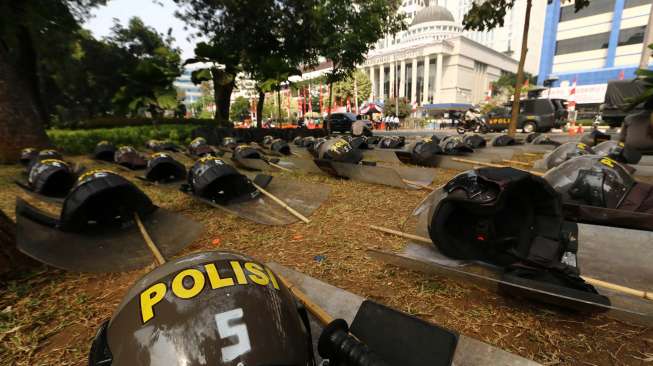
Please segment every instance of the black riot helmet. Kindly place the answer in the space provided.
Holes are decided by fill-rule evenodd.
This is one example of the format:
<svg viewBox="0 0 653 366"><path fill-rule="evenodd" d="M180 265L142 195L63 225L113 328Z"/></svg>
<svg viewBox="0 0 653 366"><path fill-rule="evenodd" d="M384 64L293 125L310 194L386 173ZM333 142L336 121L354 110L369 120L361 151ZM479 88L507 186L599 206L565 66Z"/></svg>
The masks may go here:
<svg viewBox="0 0 653 366"><path fill-rule="evenodd" d="M365 136L357 136L355 137L351 137L348 141L354 149L370 149L370 147L367 141L367 137Z"/></svg>
<svg viewBox="0 0 653 366"><path fill-rule="evenodd" d="M94 159L105 161L112 162L114 161L114 157L117 149L116 146L108 141L100 141L95 147L93 155Z"/></svg>
<svg viewBox="0 0 653 366"><path fill-rule="evenodd" d="M386 136L388 137L383 137L377 144L378 148L391 149L399 149L405 146L405 137L401 136Z"/></svg>
<svg viewBox="0 0 653 366"><path fill-rule="evenodd" d="M26 148L22 150L21 151L19 160L22 165L27 166L32 159L38 155L38 150L34 148Z"/></svg>
<svg viewBox="0 0 653 366"><path fill-rule="evenodd" d="M362 154L359 149L354 149L347 141L341 138L337 138L324 141L317 145L316 144L317 154L317 158L321 159L354 164L359 163L362 159Z"/></svg>
<svg viewBox="0 0 653 366"><path fill-rule="evenodd" d="M273 139L270 143L269 148L274 152L284 155L289 155L291 154L291 150L289 145L285 140L281 139Z"/></svg>
<svg viewBox="0 0 653 366"><path fill-rule="evenodd" d="M630 164L637 164L641 159L642 155L640 151L628 147L622 142L612 140L608 140L600 143L592 148L598 156L606 156L621 163Z"/></svg>
<svg viewBox="0 0 653 366"><path fill-rule="evenodd" d="M167 151L178 151L178 149L177 145L170 141L165 141L155 140L151 139L153 140L149 140L145 143L146 147L156 152Z"/></svg>
<svg viewBox="0 0 653 366"><path fill-rule="evenodd" d="M473 134L475 135L468 135L463 138L463 142L467 145L471 147L473 149L481 148L485 147L487 143L485 139L481 136L477 134Z"/></svg>
<svg viewBox="0 0 653 366"><path fill-rule="evenodd" d="M537 235L558 240L559 231L546 231L560 226L562 222L560 197L544 180L529 173L511 168L482 168L464 172L455 177L443 187L439 202L433 206L429 228L430 237L443 254L456 259L476 259L503 266L519 261L514 254L519 250L524 250ZM543 225L544 220L551 220L550 225Z"/></svg>
<svg viewBox="0 0 653 366"><path fill-rule="evenodd" d="M122 165L131 169L139 169L143 168L147 166L147 162L143 156L132 146L120 146L114 155L114 159L115 163Z"/></svg>
<svg viewBox="0 0 653 366"><path fill-rule="evenodd" d="M515 139L511 136L503 134L502 135L498 135L493 138L490 143L491 146L498 147L509 146L516 145L517 143Z"/></svg>
<svg viewBox="0 0 653 366"><path fill-rule="evenodd" d="M483 261L500 267L504 270L502 279L519 283L527 283L531 286L599 302L609 305L609 299L597 294L595 287L584 282L575 263L578 246L573 232L564 221L561 196L544 180L527 172L510 168L482 168L461 173L439 190L433 192L429 198L430 202L428 230L433 243L445 255L453 259Z"/></svg>
<svg viewBox="0 0 653 366"><path fill-rule="evenodd" d="M170 261L142 277L128 292L110 320L101 326L93 342L89 357L89 366L128 365L140 366L175 365L198 366L202 365L229 366L245 365L258 366L272 365L313 366L314 360L308 327L303 312L284 283L267 267L247 256L225 251L195 253Z"/></svg>
<svg viewBox="0 0 653 366"><path fill-rule="evenodd" d="M548 171L544 177L554 189L562 195L565 202L574 202L579 204L607 208L618 208L636 182L624 167L616 161L608 157L602 157L594 155L586 155L573 158Z"/></svg>
<svg viewBox="0 0 653 366"><path fill-rule="evenodd" d="M316 158L319 158L319 150L321 145L327 141L327 139L325 138L317 138L317 139L310 141L306 146L307 150Z"/></svg>
<svg viewBox="0 0 653 366"><path fill-rule="evenodd" d="M27 165L26 172L29 174L33 166L40 161L48 159L64 160L62 154L55 150L51 149L40 150L35 156L34 155Z"/></svg>
<svg viewBox="0 0 653 366"><path fill-rule="evenodd" d="M65 197L75 183L76 178L68 163L58 159L43 159L35 162L29 172L28 177L28 186L35 192L46 196L57 197Z"/></svg>
<svg viewBox="0 0 653 366"><path fill-rule="evenodd" d="M303 137L299 136L296 136L293 140L293 144L297 146L302 146L303 141Z"/></svg>
<svg viewBox="0 0 653 366"><path fill-rule="evenodd" d="M544 157L542 163L542 167L546 170L553 168L570 159L578 156L589 155L594 155L593 149L586 144L579 142L569 142L561 145Z"/></svg>
<svg viewBox="0 0 653 366"><path fill-rule="evenodd" d="M222 144L221 146L230 150L233 150L238 144L235 138L231 137L226 137L222 139Z"/></svg>
<svg viewBox="0 0 653 366"><path fill-rule="evenodd" d="M431 138L427 138L429 139L424 139L413 144L411 152L411 157L412 163L419 165L428 166L437 166L438 162L434 159L437 155L442 153L442 149L438 143L438 141Z"/></svg>
<svg viewBox="0 0 653 366"><path fill-rule="evenodd" d="M587 144L589 146L595 146L603 142L611 140L611 136L602 132L597 129L595 129L585 134L581 137L580 142Z"/></svg>
<svg viewBox="0 0 653 366"><path fill-rule="evenodd" d="M114 227L133 220L135 212L144 217L156 209L149 198L131 182L121 176L107 170L92 170L81 175L75 185L66 198L61 212L60 227L63 231L73 231L78 232L95 227Z"/></svg>
<svg viewBox="0 0 653 366"><path fill-rule="evenodd" d="M214 155L215 151L207 142L205 138L201 137L198 137L192 140L188 147L188 153L194 156L200 157L208 155Z"/></svg>
<svg viewBox="0 0 653 366"><path fill-rule="evenodd" d="M184 180L186 177L186 169L184 165L166 153L155 153L150 158L147 164L147 167L145 172L145 176L147 180L155 182L170 182Z"/></svg>
<svg viewBox="0 0 653 366"><path fill-rule="evenodd" d="M562 144L558 141L552 140L549 136L541 134L532 139L531 144L536 145L548 145L559 146Z"/></svg>
<svg viewBox="0 0 653 366"><path fill-rule="evenodd" d="M302 139L300 147L301 146L307 148L311 147L315 144L316 138L312 136L307 136Z"/></svg>
<svg viewBox="0 0 653 366"><path fill-rule="evenodd" d="M527 143L532 143L534 139L542 135L540 132L532 132L527 135L526 140Z"/></svg>
<svg viewBox="0 0 653 366"><path fill-rule="evenodd" d="M263 156L259 150L253 147L245 145L239 145L234 149L233 154L233 160L250 159L262 159Z"/></svg>
<svg viewBox="0 0 653 366"><path fill-rule="evenodd" d="M245 201L258 196L258 191L247 177L241 174L232 166L226 163L222 160L211 156L207 156L196 161L188 173L188 183L193 194L220 204L226 204Z"/></svg>
<svg viewBox="0 0 653 366"><path fill-rule="evenodd" d="M274 137L270 135L267 135L263 137L262 144L264 146L269 147L275 139Z"/></svg>
<svg viewBox="0 0 653 366"><path fill-rule="evenodd" d="M467 144L458 136L448 136L441 140L439 144L442 152L446 154L457 155L469 153L473 153L473 149Z"/></svg>

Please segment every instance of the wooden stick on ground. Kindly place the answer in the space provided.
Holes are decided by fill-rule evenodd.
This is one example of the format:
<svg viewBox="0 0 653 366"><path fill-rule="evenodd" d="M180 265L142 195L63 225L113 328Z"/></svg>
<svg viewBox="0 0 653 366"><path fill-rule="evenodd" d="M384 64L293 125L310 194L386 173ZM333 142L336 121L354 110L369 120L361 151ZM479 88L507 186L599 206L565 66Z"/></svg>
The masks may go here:
<svg viewBox="0 0 653 366"><path fill-rule="evenodd" d="M502 162L506 163L519 165L531 168L531 164L526 162L516 161L515 160L503 159Z"/></svg>
<svg viewBox="0 0 653 366"><path fill-rule="evenodd" d="M395 230L374 225L370 225L368 226L374 230L375 230L387 233L406 238L414 240L428 244L432 244L432 242L430 238L423 237Z"/></svg>
<svg viewBox="0 0 653 366"><path fill-rule="evenodd" d="M596 279L589 277L581 276L586 282L596 286L605 288L649 300L653 300L653 293L645 291L634 289L616 284ZM406 238L429 244L433 244L430 238L423 237L387 228L371 225L370 228L379 231Z"/></svg>
<svg viewBox="0 0 653 366"><path fill-rule="evenodd" d="M161 265L165 263L166 261L158 248L151 238L143 224L137 212L134 213L136 223L138 226L142 236L148 247L154 256L158 264Z"/></svg>
<svg viewBox="0 0 653 366"><path fill-rule="evenodd" d="M275 163L268 161L268 164L278 169L288 172L293 172L293 171L287 168L281 166Z"/></svg>
<svg viewBox="0 0 653 366"><path fill-rule="evenodd" d="M539 154L524 152L523 154L527 156L533 157L537 157L538 155Z"/></svg>
<svg viewBox="0 0 653 366"><path fill-rule="evenodd" d="M595 286L601 287L609 289L631 295L645 299L649 300L653 300L653 293L645 291L638 290L623 286L584 276L581 276L585 281Z"/></svg>
<svg viewBox="0 0 653 366"><path fill-rule="evenodd" d="M305 294L297 287L291 283L281 275L274 273L277 277L291 292L306 308L322 325L326 325L332 322L334 318L318 305L311 301L309 297Z"/></svg>
<svg viewBox="0 0 653 366"><path fill-rule="evenodd" d="M490 163L484 162L468 159L456 158L452 158L453 161L455 161L473 165L480 166L490 167L503 168L508 167L508 166L500 164ZM536 176L543 176L545 173L537 171L520 169ZM516 162L519 163L521 162Z"/></svg>
<svg viewBox="0 0 653 366"><path fill-rule="evenodd" d="M305 223L310 223L310 220L295 210L280 199L270 193L255 183L252 182L255 188L256 188L262 193L269 198L284 208L293 215Z"/></svg>
<svg viewBox="0 0 653 366"><path fill-rule="evenodd" d="M402 179L403 182L407 184L411 185L425 189L433 191L434 189L434 188L427 185L425 185L421 183L405 179Z"/></svg>
<svg viewBox="0 0 653 366"><path fill-rule="evenodd" d="M493 167L500 168L505 167L507 166L499 164L484 162L478 161L470 159L458 158L452 158L452 161L461 162L463 163L475 165L489 167Z"/></svg>

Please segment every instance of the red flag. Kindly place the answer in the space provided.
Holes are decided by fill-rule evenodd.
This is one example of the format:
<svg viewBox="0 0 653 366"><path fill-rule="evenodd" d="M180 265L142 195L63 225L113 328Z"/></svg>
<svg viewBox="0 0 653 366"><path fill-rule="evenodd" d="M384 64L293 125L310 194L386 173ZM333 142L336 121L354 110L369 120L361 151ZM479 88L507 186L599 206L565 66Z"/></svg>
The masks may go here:
<svg viewBox="0 0 653 366"><path fill-rule="evenodd" d="M528 88L529 86L529 79L526 79L524 83L523 87Z"/></svg>
<svg viewBox="0 0 653 366"><path fill-rule="evenodd" d="M322 115L323 111L323 88L322 83L320 83L319 92L319 110L320 116Z"/></svg>
<svg viewBox="0 0 653 366"><path fill-rule="evenodd" d="M351 112L351 105L350 98L349 96L347 97L346 108L347 112Z"/></svg>
<svg viewBox="0 0 653 366"><path fill-rule="evenodd" d="M309 87L308 94L308 113L312 113L312 97L311 92Z"/></svg>
<svg viewBox="0 0 653 366"><path fill-rule="evenodd" d="M618 79L620 80L624 80L625 78L625 74L624 70L621 70L619 73Z"/></svg>

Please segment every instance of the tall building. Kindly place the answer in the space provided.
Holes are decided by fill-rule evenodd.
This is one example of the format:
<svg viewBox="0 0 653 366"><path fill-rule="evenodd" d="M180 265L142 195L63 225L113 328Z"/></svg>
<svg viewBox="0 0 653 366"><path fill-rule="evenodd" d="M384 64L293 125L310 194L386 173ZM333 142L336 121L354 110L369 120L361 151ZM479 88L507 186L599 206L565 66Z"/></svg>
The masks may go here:
<svg viewBox="0 0 653 366"><path fill-rule="evenodd" d="M414 104L448 103L478 103L484 100L490 82L495 81L505 72L516 72L518 62L508 55L474 41L463 35L462 30L451 11L432 2L429 6L420 8L411 14L410 25L408 29L390 40L386 39L382 40L383 45L370 51L365 62L360 66L369 76L372 83L372 99L381 100L395 96L406 97ZM421 6L409 0L406 7Z"/></svg>
<svg viewBox="0 0 653 366"><path fill-rule="evenodd" d="M544 36L542 44L542 55L539 70L538 83L542 84L545 79L558 79L553 84L552 93L565 98L565 89L576 80L576 96L578 103L602 103L608 81L615 79L632 79L639 64L646 28L651 10L651 0L592 0L589 6L575 13L572 1L553 0L547 7Z"/></svg>
<svg viewBox="0 0 653 366"><path fill-rule="evenodd" d="M178 90L183 91L185 96L183 103L189 106L196 101L202 96L202 93L199 85L195 85L191 80L191 73L195 68L186 67L180 76L176 78L173 84Z"/></svg>
<svg viewBox="0 0 653 366"><path fill-rule="evenodd" d="M514 7L508 10L505 17L503 26L489 31L462 31L462 35L476 42L508 55L518 60L520 55L525 13L526 0L517 0ZM464 16L472 7L473 0L404 0L399 11L407 15L407 24L411 24L418 11L430 5L435 5L445 8L452 14L455 25L461 29ZM546 0L533 0L532 15L529 30L528 53L525 66L526 71L535 74L538 70L544 21L544 17L537 15L545 12ZM406 32L401 32L393 37L386 37L377 43L376 49L391 47L396 44L398 40L404 38Z"/></svg>

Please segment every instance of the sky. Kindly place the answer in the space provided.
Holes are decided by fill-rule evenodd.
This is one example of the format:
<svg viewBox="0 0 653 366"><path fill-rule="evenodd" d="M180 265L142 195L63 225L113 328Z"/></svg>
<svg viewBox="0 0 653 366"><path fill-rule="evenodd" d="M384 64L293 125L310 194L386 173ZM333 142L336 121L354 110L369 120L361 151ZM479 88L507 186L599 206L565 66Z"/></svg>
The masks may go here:
<svg viewBox="0 0 653 366"><path fill-rule="evenodd" d="M150 0L109 0L106 6L96 8L91 14L94 15L83 26L91 31L96 38L101 38L110 34L110 30L114 23L114 18L118 18L121 24L126 25L130 18L136 16L140 17L146 25L150 26L165 34L169 28L172 28L172 33L175 40L175 45L181 49L183 59L189 58L194 55L194 48L195 40L189 42L186 39L190 32L183 29L184 23L175 17L174 13L177 8L176 4L171 0L157 0L157 2Z"/></svg>

